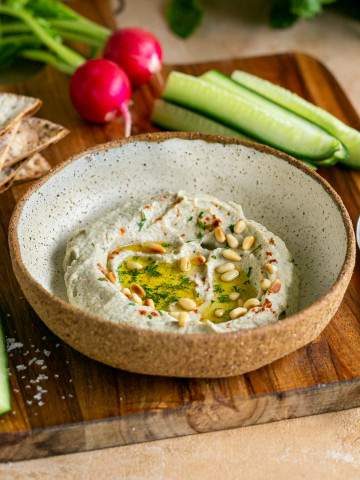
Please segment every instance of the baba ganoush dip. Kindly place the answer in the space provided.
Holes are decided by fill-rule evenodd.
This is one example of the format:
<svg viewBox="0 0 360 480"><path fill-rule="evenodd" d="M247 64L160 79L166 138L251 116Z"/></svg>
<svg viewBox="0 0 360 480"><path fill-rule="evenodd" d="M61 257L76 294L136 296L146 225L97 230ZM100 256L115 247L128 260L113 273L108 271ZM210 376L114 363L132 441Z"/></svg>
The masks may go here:
<svg viewBox="0 0 360 480"><path fill-rule="evenodd" d="M282 240L259 223L246 218L240 205L203 194L195 196L180 192L157 195L141 206L130 203L114 209L97 221L75 234L68 243L64 262L65 280L68 297L71 303L111 321L159 331L172 331L184 333L205 332L219 333L253 328L275 322L297 310L298 280L291 254Z"/></svg>

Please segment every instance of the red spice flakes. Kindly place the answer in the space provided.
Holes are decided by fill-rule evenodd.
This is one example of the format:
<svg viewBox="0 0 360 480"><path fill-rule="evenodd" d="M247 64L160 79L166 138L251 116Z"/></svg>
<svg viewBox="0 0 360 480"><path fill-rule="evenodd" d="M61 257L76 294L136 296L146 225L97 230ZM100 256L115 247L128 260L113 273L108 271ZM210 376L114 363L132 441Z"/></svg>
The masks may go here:
<svg viewBox="0 0 360 480"><path fill-rule="evenodd" d="M271 237L269 240L269 244L274 245L275 245L275 240Z"/></svg>
<svg viewBox="0 0 360 480"><path fill-rule="evenodd" d="M97 263L97 265L101 273L103 273L106 277L107 272L106 268L99 263Z"/></svg>
<svg viewBox="0 0 360 480"><path fill-rule="evenodd" d="M121 227L119 230L119 235L122 236L126 233L126 229L125 227Z"/></svg>
<svg viewBox="0 0 360 480"><path fill-rule="evenodd" d="M279 262L275 259L271 259L271 261L270 259L268 263L277 263Z"/></svg>
<svg viewBox="0 0 360 480"><path fill-rule="evenodd" d="M272 307L272 302L268 299L266 298L263 303L262 306L264 310L267 309L271 309Z"/></svg>
<svg viewBox="0 0 360 480"><path fill-rule="evenodd" d="M268 256L272 256L272 252L265 251L267 252L264 253Z"/></svg>
<svg viewBox="0 0 360 480"><path fill-rule="evenodd" d="M156 311L151 312L151 315L155 317L158 317L159 315L160 314Z"/></svg>
<svg viewBox="0 0 360 480"><path fill-rule="evenodd" d="M268 291L271 293L278 293L280 291L281 287L281 282L278 278L277 280L275 280L273 284Z"/></svg>
<svg viewBox="0 0 360 480"><path fill-rule="evenodd" d="M150 209L151 207L151 205L147 204L142 208L146 209Z"/></svg>
<svg viewBox="0 0 360 480"><path fill-rule="evenodd" d="M204 216L206 217L201 218L201 222L204 224L204 228L208 230L211 230L215 228L221 224L221 219L220 219L213 214L209 215Z"/></svg>
<svg viewBox="0 0 360 480"><path fill-rule="evenodd" d="M148 311L146 310L140 309L137 311L141 314L139 315L147 315L148 313Z"/></svg>
<svg viewBox="0 0 360 480"><path fill-rule="evenodd" d="M213 227L215 228L221 225L222 222L221 219L217 218L215 218L213 222Z"/></svg>

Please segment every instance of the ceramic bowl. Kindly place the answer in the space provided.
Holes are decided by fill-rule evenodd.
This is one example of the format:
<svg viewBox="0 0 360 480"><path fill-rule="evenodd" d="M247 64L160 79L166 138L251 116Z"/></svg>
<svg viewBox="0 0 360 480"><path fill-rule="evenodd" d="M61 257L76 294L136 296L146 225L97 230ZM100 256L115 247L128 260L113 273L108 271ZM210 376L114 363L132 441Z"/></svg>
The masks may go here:
<svg viewBox="0 0 360 480"><path fill-rule="evenodd" d="M349 217L341 200L332 188L318 175L287 155L262 146L255 146L230 138L187 133L154 133L97 146L70 159L35 185L18 204L10 225L10 245L14 271L26 297L40 317L53 332L73 347L89 357L121 369L148 374L191 377L220 377L237 375L260 367L288 354L316 338L328 323L338 308L351 277L355 255L354 234ZM250 330L220 334L203 334L160 333L121 324L115 324L70 305L67 301L64 285L62 263L67 240L74 231L92 221L116 205L129 199L153 195L162 191L177 191L182 189L192 193L206 192L225 200L233 200L242 205L247 217L258 221L283 239L294 256L301 277L299 312L276 323Z"/></svg>

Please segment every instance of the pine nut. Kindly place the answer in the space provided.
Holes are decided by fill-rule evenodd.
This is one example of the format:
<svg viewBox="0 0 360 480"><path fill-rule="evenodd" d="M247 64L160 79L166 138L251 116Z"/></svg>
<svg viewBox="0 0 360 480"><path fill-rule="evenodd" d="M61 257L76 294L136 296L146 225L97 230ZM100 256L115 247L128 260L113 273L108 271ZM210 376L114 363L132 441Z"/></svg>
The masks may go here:
<svg viewBox="0 0 360 480"><path fill-rule="evenodd" d="M181 308L182 308L187 311L191 311L196 309L197 305L195 301L189 298L180 298L178 302Z"/></svg>
<svg viewBox="0 0 360 480"><path fill-rule="evenodd" d="M265 266L266 271L271 274L275 273L276 271L277 273L277 267L271 263L267 263Z"/></svg>
<svg viewBox="0 0 360 480"><path fill-rule="evenodd" d="M184 312L179 312L178 319L178 323L179 327L184 327L186 323L187 319L188 321L188 316L189 316L187 312L183 311Z"/></svg>
<svg viewBox="0 0 360 480"><path fill-rule="evenodd" d="M108 271L106 275L106 276L111 283L116 283L116 278L115 274L111 271Z"/></svg>
<svg viewBox="0 0 360 480"><path fill-rule="evenodd" d="M128 260L126 263L127 267L131 270L142 270L144 268L142 264L138 262L132 260Z"/></svg>
<svg viewBox="0 0 360 480"><path fill-rule="evenodd" d="M198 255L193 258L193 262L194 264L200 266L198 265L202 265L206 263L206 257L202 255Z"/></svg>
<svg viewBox="0 0 360 480"><path fill-rule="evenodd" d="M244 238L242 245L242 249L244 250L248 250L254 245L255 241L255 237L253 236L248 236Z"/></svg>
<svg viewBox="0 0 360 480"><path fill-rule="evenodd" d="M155 308L155 305L153 299L149 298L146 298L144 302L144 305L148 306L152 308Z"/></svg>
<svg viewBox="0 0 360 480"><path fill-rule="evenodd" d="M262 290L268 290L268 289L271 285L271 281L268 279L264 279L260 282L260 286Z"/></svg>
<svg viewBox="0 0 360 480"><path fill-rule="evenodd" d="M220 318L221 317L224 315L225 311L224 309L218 308L219 309L215 309L214 313L216 317Z"/></svg>
<svg viewBox="0 0 360 480"><path fill-rule="evenodd" d="M230 311L229 315L231 319L235 319L240 317L247 313L247 309L242 307L238 307Z"/></svg>
<svg viewBox="0 0 360 480"><path fill-rule="evenodd" d="M235 301L239 299L240 295L241 294L237 292L233 292L229 294L229 296L230 300Z"/></svg>
<svg viewBox="0 0 360 480"><path fill-rule="evenodd" d="M131 292L129 288L124 288L123 287L122 292L130 301L132 294L131 296Z"/></svg>
<svg viewBox="0 0 360 480"><path fill-rule="evenodd" d="M251 298L247 300L246 300L243 306L243 307L247 309L251 309L251 308L259 306L261 302L256 298Z"/></svg>
<svg viewBox="0 0 360 480"><path fill-rule="evenodd" d="M240 261L241 259L240 255L236 252L233 250L229 249L225 249L222 253L222 256L227 259L233 261Z"/></svg>
<svg viewBox="0 0 360 480"><path fill-rule="evenodd" d="M131 297L134 302L138 304L142 305L142 300L140 296L135 293L132 293L132 297Z"/></svg>
<svg viewBox="0 0 360 480"><path fill-rule="evenodd" d="M166 252L166 248L162 245L160 243L154 242L147 242L147 243L143 245L143 246L147 252L159 254L162 254Z"/></svg>
<svg viewBox="0 0 360 480"><path fill-rule="evenodd" d="M191 268L191 263L189 258L187 257L182 257L180 260L179 265L180 263L180 269L182 272L186 272L190 270Z"/></svg>
<svg viewBox="0 0 360 480"><path fill-rule="evenodd" d="M278 279L276 279L273 283L269 290L270 293L278 293L280 291L281 287L281 281Z"/></svg>
<svg viewBox="0 0 360 480"><path fill-rule="evenodd" d="M216 272L220 273L224 273L231 270L235 269L235 265L234 264L230 262L227 262L220 265L216 268Z"/></svg>
<svg viewBox="0 0 360 480"><path fill-rule="evenodd" d="M169 312L178 312L178 308L176 304L170 304L169 307Z"/></svg>
<svg viewBox="0 0 360 480"><path fill-rule="evenodd" d="M220 243L224 243L226 239L225 234L223 230L220 226L219 226L214 229L214 233L216 240Z"/></svg>
<svg viewBox="0 0 360 480"><path fill-rule="evenodd" d="M235 236L231 234L227 234L226 237L227 242L230 248L234 249L238 247L239 246L239 242Z"/></svg>
<svg viewBox="0 0 360 480"><path fill-rule="evenodd" d="M145 290L139 285L135 283L130 286L130 290L134 293L141 297L144 297L145 295Z"/></svg>
<svg viewBox="0 0 360 480"><path fill-rule="evenodd" d="M243 232L246 228L246 222L243 220L238 220L235 225L234 228L234 232L237 234L239 234Z"/></svg>
<svg viewBox="0 0 360 480"><path fill-rule="evenodd" d="M239 272L236 270L231 270L222 274L220 278L221 278L222 281L226 282L230 282L237 278L239 276Z"/></svg>

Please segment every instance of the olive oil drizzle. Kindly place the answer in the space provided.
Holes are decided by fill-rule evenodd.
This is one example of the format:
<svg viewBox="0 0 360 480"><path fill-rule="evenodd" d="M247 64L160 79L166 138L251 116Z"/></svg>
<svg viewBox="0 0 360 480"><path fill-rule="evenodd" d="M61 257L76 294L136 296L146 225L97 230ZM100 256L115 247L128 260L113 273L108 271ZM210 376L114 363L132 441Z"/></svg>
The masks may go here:
<svg viewBox="0 0 360 480"><path fill-rule="evenodd" d="M229 320L229 312L238 306L238 300L231 300L229 296L232 293L238 293L241 300L245 301L249 298L256 297L256 290L250 281L251 269L247 272L241 271L239 276L231 282L221 281L219 273L214 272L213 285L213 298L211 302L206 302L199 295L196 289L196 284L193 279L195 275L200 275L204 280L206 273L206 265L198 265L192 262L190 271L185 273L180 270L178 261L170 262L155 259L151 256L142 256L135 254L146 251L142 245L126 245L120 251L132 251L135 255L126 258L120 265L117 272L121 286L125 288L130 288L132 284L137 283L145 290L146 297L153 300L156 310L168 312L170 305L175 304L181 298L189 298L195 300L201 320L221 323ZM128 267L128 260L130 265L132 261L142 264L143 269L132 269ZM219 319L215 314L216 309L224 309L224 315ZM169 252L177 249L173 246L167 245Z"/></svg>

